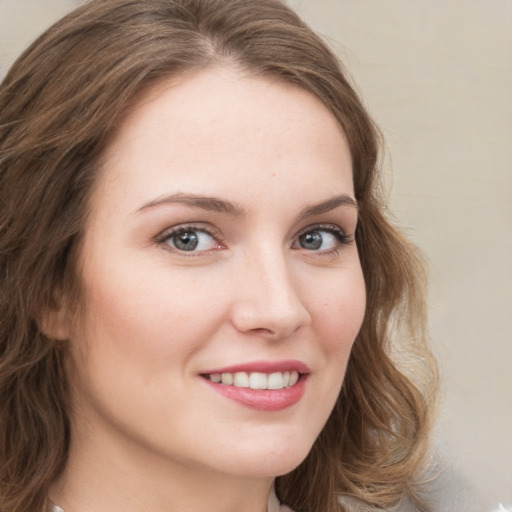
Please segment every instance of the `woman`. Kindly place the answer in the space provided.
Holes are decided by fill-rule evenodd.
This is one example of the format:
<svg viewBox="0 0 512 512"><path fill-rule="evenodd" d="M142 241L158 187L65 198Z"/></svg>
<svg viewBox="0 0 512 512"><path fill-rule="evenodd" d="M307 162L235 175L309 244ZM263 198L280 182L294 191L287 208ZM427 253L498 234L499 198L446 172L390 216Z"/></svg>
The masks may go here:
<svg viewBox="0 0 512 512"><path fill-rule="evenodd" d="M386 219L379 196L377 130L325 44L279 0L91 0L49 29L15 63L0 88L1 292L0 339L2 354L0 377L1 512L110 510L273 511L289 506L297 512L389 509L408 501L427 511L415 487L426 460L435 367L424 341L424 273L414 249ZM396 361L407 358L408 376ZM419 364L413 385L410 367ZM391 355L400 341L400 358Z"/></svg>

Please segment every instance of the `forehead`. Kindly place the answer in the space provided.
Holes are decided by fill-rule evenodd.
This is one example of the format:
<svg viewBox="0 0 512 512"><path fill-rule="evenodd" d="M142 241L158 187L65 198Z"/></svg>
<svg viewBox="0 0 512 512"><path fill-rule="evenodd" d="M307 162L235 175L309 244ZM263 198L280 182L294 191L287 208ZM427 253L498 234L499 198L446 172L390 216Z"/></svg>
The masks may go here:
<svg viewBox="0 0 512 512"><path fill-rule="evenodd" d="M186 187L188 182L200 193L211 193L210 188L222 187L225 192L242 181L245 187L255 186L263 180L272 180L277 187L277 177L284 177L289 180L310 175L312 185L323 188L322 180L327 174L341 183L344 192L352 188L351 161L345 137L336 119L316 97L303 89L271 77L256 76L228 67L217 67L165 80L145 92L123 122L118 132L106 151L103 161L103 174L100 178L104 185L115 182L118 188L121 182L127 187L143 180L148 188L143 192L157 194L161 189ZM326 192L333 183L325 183ZM149 185L153 181L153 191Z"/></svg>

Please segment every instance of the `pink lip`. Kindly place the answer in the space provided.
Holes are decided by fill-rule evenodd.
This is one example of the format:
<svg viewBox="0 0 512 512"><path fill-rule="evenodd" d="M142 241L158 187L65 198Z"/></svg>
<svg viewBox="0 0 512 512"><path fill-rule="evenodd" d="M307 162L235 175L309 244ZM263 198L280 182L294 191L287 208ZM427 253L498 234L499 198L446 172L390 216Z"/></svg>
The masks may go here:
<svg viewBox="0 0 512 512"><path fill-rule="evenodd" d="M202 372L202 376L216 373L257 372L268 373L290 371L296 371L301 374L297 383L290 387L277 390L254 390L250 388L242 388L220 383L215 383L205 378L204 382L210 386L215 391L225 397L249 408L261 411L280 411L293 405L301 399L305 392L309 369L305 364L299 361L290 361L268 362L261 361L257 362L249 363L215 369L207 372Z"/></svg>
<svg viewBox="0 0 512 512"><path fill-rule="evenodd" d="M310 373L309 367L301 361L293 360L287 360L283 361L278 361L274 362L266 361L257 361L248 363L233 365L226 367L213 369L200 373L204 375L209 375L217 373L228 373L245 372L249 373L253 372L270 373L276 372L295 371L301 374L306 374Z"/></svg>

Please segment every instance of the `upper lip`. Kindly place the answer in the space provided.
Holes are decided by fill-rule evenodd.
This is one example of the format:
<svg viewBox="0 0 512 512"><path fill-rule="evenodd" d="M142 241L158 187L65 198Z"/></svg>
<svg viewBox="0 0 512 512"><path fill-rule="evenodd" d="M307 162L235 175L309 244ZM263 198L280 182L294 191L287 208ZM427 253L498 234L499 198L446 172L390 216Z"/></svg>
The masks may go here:
<svg viewBox="0 0 512 512"><path fill-rule="evenodd" d="M311 373L309 367L303 362L296 360L283 360L281 361L258 361L232 365L220 368L215 368L200 373L204 375L244 372L248 373L257 372L271 374L269 373L292 371L296 371L301 374Z"/></svg>

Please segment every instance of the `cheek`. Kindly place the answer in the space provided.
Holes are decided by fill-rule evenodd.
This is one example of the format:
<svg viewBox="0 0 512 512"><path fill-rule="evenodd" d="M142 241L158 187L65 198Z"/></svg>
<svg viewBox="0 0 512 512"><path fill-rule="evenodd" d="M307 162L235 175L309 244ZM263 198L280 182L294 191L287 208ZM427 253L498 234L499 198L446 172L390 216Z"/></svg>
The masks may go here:
<svg viewBox="0 0 512 512"><path fill-rule="evenodd" d="M310 302L313 313L313 327L315 334L316 346L321 352L321 361L311 381L314 386L314 392L308 405L310 418L314 417L316 421L311 421L311 439L315 439L319 435L334 407L342 386L346 370L353 344L362 324L364 318L366 303L365 283L360 267L356 262L350 271L324 282L324 287L319 287ZM315 415L310 412L317 411Z"/></svg>
<svg viewBox="0 0 512 512"><path fill-rule="evenodd" d="M98 320L102 323L104 328L120 331L144 330L147 334L140 341L158 341L160 337L172 337L177 328L200 328L204 318L211 316L211 312L215 305L215 290L205 285L205 281L198 278L193 278L189 274L171 269L159 263L140 261L134 258L133 262L129 260L122 267L122 262L116 268L108 267L101 269L100 265L93 266L83 280L87 285L85 302L93 324ZM201 315L196 314L201 310Z"/></svg>
<svg viewBox="0 0 512 512"><path fill-rule="evenodd" d="M349 352L362 324L365 315L366 301L365 283L360 265L355 265L353 271L346 273L341 279L332 279L311 301L317 328L321 330L321 337L324 341L326 349L335 352L340 352L341 357Z"/></svg>
<svg viewBox="0 0 512 512"><path fill-rule="evenodd" d="M169 412L162 404L173 403L180 400L179 394L180 386L189 375L194 356L208 342L217 326L218 311L212 310L213 301L203 302L184 284L173 278L173 286L166 280L164 272L160 274L160 279L153 279L149 271L134 274L137 278L128 279L126 272L112 270L108 278L96 266L96 271L85 275L84 303L86 307L71 341L71 356L73 368L70 373L73 383L76 403L85 404L85 410L96 410L104 418L128 418L127 422L137 423L142 410L155 417L162 411L162 422ZM179 288L185 293L176 293Z"/></svg>

